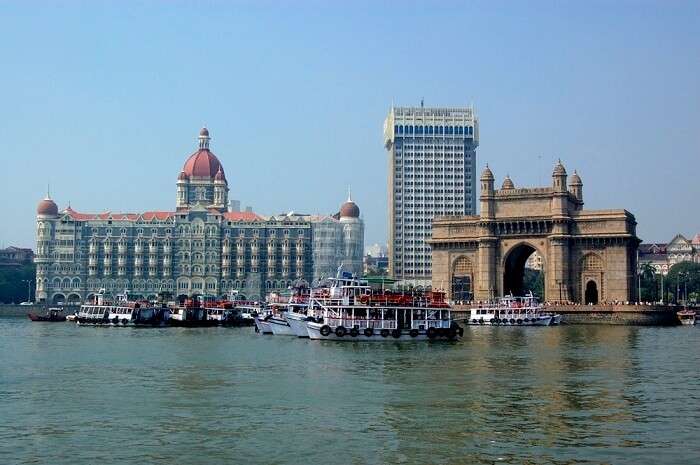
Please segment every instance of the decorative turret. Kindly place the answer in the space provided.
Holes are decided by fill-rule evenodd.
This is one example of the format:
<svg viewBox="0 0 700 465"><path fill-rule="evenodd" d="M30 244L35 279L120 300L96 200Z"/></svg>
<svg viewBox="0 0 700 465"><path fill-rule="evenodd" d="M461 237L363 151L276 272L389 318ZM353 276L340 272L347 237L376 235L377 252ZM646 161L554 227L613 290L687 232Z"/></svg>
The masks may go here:
<svg viewBox="0 0 700 465"><path fill-rule="evenodd" d="M576 199L580 204L579 208L581 208L583 201L583 184L581 179L576 170L575 170L570 180L569 185L569 191Z"/></svg>
<svg viewBox="0 0 700 465"><path fill-rule="evenodd" d="M511 190L515 188L514 184L509 175L506 175L506 176L502 185L502 190Z"/></svg>
<svg viewBox="0 0 700 465"><path fill-rule="evenodd" d="M560 158L554 168L552 175L553 188L555 192L567 192L566 185L567 174Z"/></svg>
<svg viewBox="0 0 700 465"><path fill-rule="evenodd" d="M208 150L209 148L209 144L210 138L208 128L204 127L200 130L199 137L199 149L202 150Z"/></svg>
<svg viewBox="0 0 700 465"><path fill-rule="evenodd" d="M494 175L487 164L480 177L481 185L480 205L481 209L481 217L488 219L493 218L495 213L494 208Z"/></svg>
<svg viewBox="0 0 700 465"><path fill-rule="evenodd" d="M219 169L214 177L214 208L223 209L225 210L227 203L227 186L225 176L220 166Z"/></svg>

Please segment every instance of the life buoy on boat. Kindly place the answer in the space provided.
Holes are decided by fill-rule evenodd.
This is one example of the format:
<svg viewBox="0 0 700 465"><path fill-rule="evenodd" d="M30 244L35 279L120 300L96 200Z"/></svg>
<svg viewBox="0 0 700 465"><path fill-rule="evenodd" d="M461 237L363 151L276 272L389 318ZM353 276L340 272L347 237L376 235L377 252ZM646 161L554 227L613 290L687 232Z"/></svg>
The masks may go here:
<svg viewBox="0 0 700 465"><path fill-rule="evenodd" d="M381 336L385 338L389 336L390 333L388 329L382 329L380 332Z"/></svg>
<svg viewBox="0 0 700 465"><path fill-rule="evenodd" d="M344 337L347 331L345 330L347 329L342 326L338 326L335 330L335 335L342 338L343 337Z"/></svg>
<svg viewBox="0 0 700 465"><path fill-rule="evenodd" d="M500 323L500 319L498 318L493 318L492 320L491 318L491 323L494 324L499 325Z"/></svg>
<svg viewBox="0 0 700 465"><path fill-rule="evenodd" d="M511 324L515 324L516 322L517 321L513 318L511 318L510 321Z"/></svg>
<svg viewBox="0 0 700 465"><path fill-rule="evenodd" d="M478 320L474 318L473 320L472 318L472 321L475 325L478 321Z"/></svg>
<svg viewBox="0 0 700 465"><path fill-rule="evenodd" d="M522 320L526 323L530 322L529 321L529 317L528 319L527 317Z"/></svg>
<svg viewBox="0 0 700 465"><path fill-rule="evenodd" d="M479 324L482 325L485 323L483 318L479 319Z"/></svg>
<svg viewBox="0 0 700 465"><path fill-rule="evenodd" d="M435 339L437 336L437 329L434 327L429 327L427 331L427 335L429 339Z"/></svg>
<svg viewBox="0 0 700 465"><path fill-rule="evenodd" d="M522 325L523 321L522 319L517 319L516 321L518 325Z"/></svg>
<svg viewBox="0 0 700 465"><path fill-rule="evenodd" d="M118 324L119 320L118 316L114 316L112 320L113 324Z"/></svg>
<svg viewBox="0 0 700 465"><path fill-rule="evenodd" d="M126 325L128 322L129 321L125 318L124 317L121 321L122 325Z"/></svg>
<svg viewBox="0 0 700 465"><path fill-rule="evenodd" d="M359 335L359 330L357 328L353 327L350 331L350 336L353 337L358 337Z"/></svg>
<svg viewBox="0 0 700 465"><path fill-rule="evenodd" d="M495 318L491 318L489 321L489 323L493 325L496 324L497 324L497 322Z"/></svg>
<svg viewBox="0 0 700 465"><path fill-rule="evenodd" d="M419 331L416 329L411 329L409 333L412 338L414 338L418 336L419 335Z"/></svg>
<svg viewBox="0 0 700 465"><path fill-rule="evenodd" d="M373 328L368 327L364 329L364 334L366 337L370 337L373 336Z"/></svg>
<svg viewBox="0 0 700 465"><path fill-rule="evenodd" d="M325 337L326 337L331 333L331 329L330 326L326 325L323 325L320 329L320 334Z"/></svg>
<svg viewBox="0 0 700 465"><path fill-rule="evenodd" d="M401 330L397 329L395 329L391 331L391 333L392 337L396 339L400 338L401 334Z"/></svg>

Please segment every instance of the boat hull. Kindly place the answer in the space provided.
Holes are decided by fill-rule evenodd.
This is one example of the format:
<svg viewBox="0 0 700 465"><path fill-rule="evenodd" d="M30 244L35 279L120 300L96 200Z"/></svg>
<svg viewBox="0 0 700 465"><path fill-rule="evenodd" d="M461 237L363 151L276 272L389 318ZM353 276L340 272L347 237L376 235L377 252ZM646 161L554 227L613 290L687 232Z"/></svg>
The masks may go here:
<svg viewBox="0 0 700 465"><path fill-rule="evenodd" d="M28 317L31 321L36 322L62 322L66 321L66 316L53 316L39 315L32 313L28 313Z"/></svg>
<svg viewBox="0 0 700 465"><path fill-rule="evenodd" d="M459 333L451 338L446 334L439 335L432 339L428 336L426 331L421 330L414 336L411 335L409 330L402 330L397 338L391 331L387 334L382 335L382 331L374 330L371 336L366 336L362 329L357 336L351 335L349 330L342 336L337 335L333 327L329 334L324 336L321 332L321 328L326 325L323 323L307 322L307 331L310 339L315 340L326 340L350 342L395 342L438 341L456 340L460 338Z"/></svg>
<svg viewBox="0 0 700 465"><path fill-rule="evenodd" d="M285 317L290 327L296 336L306 338L310 337L308 333L306 315L298 314L290 314L288 313Z"/></svg>
<svg viewBox="0 0 700 465"><path fill-rule="evenodd" d="M261 334L272 334L272 331L268 322L263 320L258 317L255 317L254 323L255 321L256 332L258 332Z"/></svg>
<svg viewBox="0 0 700 465"><path fill-rule="evenodd" d="M498 321L480 320L482 319L476 320L472 319L465 322L468 326L550 326L552 323L553 317L549 316L542 316L535 319L528 318L526 322L525 319L514 319L511 323L511 319Z"/></svg>
<svg viewBox="0 0 700 465"><path fill-rule="evenodd" d="M271 330L274 335L293 336L297 336L294 332L287 321L281 318L273 317L267 320Z"/></svg>

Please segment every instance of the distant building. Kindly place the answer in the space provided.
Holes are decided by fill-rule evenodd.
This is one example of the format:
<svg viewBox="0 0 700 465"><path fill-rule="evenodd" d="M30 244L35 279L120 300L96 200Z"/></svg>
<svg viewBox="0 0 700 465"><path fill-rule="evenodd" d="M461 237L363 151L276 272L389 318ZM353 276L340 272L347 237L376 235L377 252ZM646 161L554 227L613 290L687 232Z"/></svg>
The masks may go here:
<svg viewBox="0 0 700 465"><path fill-rule="evenodd" d="M0 249L0 266L5 267L13 267L20 266L32 263L34 257L34 253L32 249L11 246L4 249Z"/></svg>
<svg viewBox="0 0 700 465"><path fill-rule="evenodd" d="M478 121L472 108L426 108L420 107L392 107L384 124L384 140L389 159L388 191L389 195L389 273L402 283L418 286L429 286L431 282L431 248L426 242L431 236L432 221L434 216L459 216L476 214L476 151L479 141L479 130Z"/></svg>
<svg viewBox="0 0 700 465"><path fill-rule="evenodd" d="M240 201L228 201L229 185L222 164L209 148L209 131L205 128L200 131L198 150L188 157L177 179L176 207L175 211L150 211L142 213L80 213L69 207L60 212L56 203L48 196L37 206L36 300L77 303L88 299L102 288L113 294L128 290L133 294L153 299L160 294L171 298L196 295L223 296L235 289L247 299L260 300L269 292L283 290L299 279L308 282L335 275L339 266L358 274L362 272L364 227L359 208L350 198L342 205L338 213L328 216L289 214L266 217L253 212L249 206L240 212Z"/></svg>
<svg viewBox="0 0 700 465"><path fill-rule="evenodd" d="M388 256L388 248L386 245L374 244L367 247L365 251L365 255L369 255L373 257L384 257Z"/></svg>
<svg viewBox="0 0 700 465"><path fill-rule="evenodd" d="M525 268L537 271L541 271L543 268L543 258L539 253L535 251L528 258L525 263Z"/></svg>
<svg viewBox="0 0 700 465"><path fill-rule="evenodd" d="M666 275L672 266L681 262L687 262L700 263L700 232L691 241L681 234L677 234L669 243L642 243L639 247L639 265L650 264L655 268L657 273Z"/></svg>

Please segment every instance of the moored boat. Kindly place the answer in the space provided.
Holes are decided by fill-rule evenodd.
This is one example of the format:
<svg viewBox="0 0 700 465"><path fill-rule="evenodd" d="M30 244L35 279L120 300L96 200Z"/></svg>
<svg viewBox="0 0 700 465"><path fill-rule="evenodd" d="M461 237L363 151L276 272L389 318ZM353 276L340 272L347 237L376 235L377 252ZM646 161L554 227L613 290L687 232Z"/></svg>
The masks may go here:
<svg viewBox="0 0 700 465"><path fill-rule="evenodd" d="M523 297L516 297L509 295L501 298L496 301L483 303L471 308L469 316L466 322L468 325L479 326L487 325L498 326L547 326L559 324L561 320L561 316L545 312L543 306L538 302L536 297L531 293Z"/></svg>
<svg viewBox="0 0 700 465"><path fill-rule="evenodd" d="M62 322L66 321L66 317L63 313L63 308L49 308L45 315L41 315L33 313L28 313L28 317L31 321L38 322Z"/></svg>
<svg viewBox="0 0 700 465"><path fill-rule="evenodd" d="M682 325L687 325L691 326L696 324L696 311L688 309L683 309L685 310L678 311L676 314L679 320Z"/></svg>
<svg viewBox="0 0 700 465"><path fill-rule="evenodd" d="M116 302L112 302L105 297L105 292L101 291L95 295L93 302L81 305L75 320L78 325L123 326L147 326L152 327L165 326L170 316L170 309L154 307L146 302L129 301L127 291L117 296Z"/></svg>
<svg viewBox="0 0 700 465"><path fill-rule="evenodd" d="M331 280L330 289L312 290L309 305L309 311L322 316L307 322L307 331L311 339L343 341L391 341L454 340L462 336L464 330L451 317L451 310L445 299L445 293L436 291L422 292L373 291L366 281L361 280L348 273L339 271L338 276Z"/></svg>

